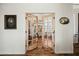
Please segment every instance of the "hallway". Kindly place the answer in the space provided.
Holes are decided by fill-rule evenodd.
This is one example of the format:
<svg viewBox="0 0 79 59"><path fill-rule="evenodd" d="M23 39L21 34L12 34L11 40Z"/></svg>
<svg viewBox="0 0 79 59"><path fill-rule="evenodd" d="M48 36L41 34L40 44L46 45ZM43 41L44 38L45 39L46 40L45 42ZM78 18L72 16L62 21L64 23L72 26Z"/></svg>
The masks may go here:
<svg viewBox="0 0 79 59"><path fill-rule="evenodd" d="M38 56L43 55L52 55L54 52L55 40L54 42L55 38L54 39L55 35L54 37L55 31L55 14L53 13L35 13L37 14L31 13L27 13L26 16L26 22L27 26L26 24L26 30L27 34L26 34L28 38L27 39L26 44L26 48L27 52L26 50L26 55L32 55L30 56L36 55L40 55Z"/></svg>

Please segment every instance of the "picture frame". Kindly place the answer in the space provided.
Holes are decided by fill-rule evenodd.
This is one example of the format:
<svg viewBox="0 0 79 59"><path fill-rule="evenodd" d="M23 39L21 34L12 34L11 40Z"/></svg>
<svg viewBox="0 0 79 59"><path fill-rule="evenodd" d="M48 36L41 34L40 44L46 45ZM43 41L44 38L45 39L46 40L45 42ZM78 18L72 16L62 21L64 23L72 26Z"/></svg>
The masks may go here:
<svg viewBox="0 0 79 59"><path fill-rule="evenodd" d="M59 21L60 21L61 24L68 24L69 22L69 18L67 17L61 17Z"/></svg>
<svg viewBox="0 0 79 59"><path fill-rule="evenodd" d="M4 28L7 29L16 29L17 28L17 24L15 23L17 23L16 19L17 21L16 17L17 19L16 15L4 15Z"/></svg>

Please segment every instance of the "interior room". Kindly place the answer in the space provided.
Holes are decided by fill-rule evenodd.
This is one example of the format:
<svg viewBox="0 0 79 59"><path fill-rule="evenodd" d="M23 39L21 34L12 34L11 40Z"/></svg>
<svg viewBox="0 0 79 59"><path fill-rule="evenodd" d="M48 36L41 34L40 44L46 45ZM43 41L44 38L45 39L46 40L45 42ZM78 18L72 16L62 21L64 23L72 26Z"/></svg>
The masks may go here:
<svg viewBox="0 0 79 59"><path fill-rule="evenodd" d="M9 55L14 56L12 55L17 56L56 56L65 55L63 56L68 55L79 55L79 24L78 22L79 18L79 4L69 3L0 3L0 56L7 56L5 55L11 56Z"/></svg>

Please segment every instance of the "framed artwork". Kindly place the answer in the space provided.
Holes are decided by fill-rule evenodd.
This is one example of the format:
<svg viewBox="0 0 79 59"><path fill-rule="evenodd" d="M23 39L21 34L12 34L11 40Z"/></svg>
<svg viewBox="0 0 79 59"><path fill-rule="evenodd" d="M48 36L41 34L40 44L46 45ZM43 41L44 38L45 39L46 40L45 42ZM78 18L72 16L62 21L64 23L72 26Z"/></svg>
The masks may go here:
<svg viewBox="0 0 79 59"><path fill-rule="evenodd" d="M61 17L59 21L60 21L61 24L68 24L69 23L69 19L66 17Z"/></svg>
<svg viewBox="0 0 79 59"><path fill-rule="evenodd" d="M16 15L4 15L4 28L7 29L16 29L17 25L16 22L17 24L16 19Z"/></svg>

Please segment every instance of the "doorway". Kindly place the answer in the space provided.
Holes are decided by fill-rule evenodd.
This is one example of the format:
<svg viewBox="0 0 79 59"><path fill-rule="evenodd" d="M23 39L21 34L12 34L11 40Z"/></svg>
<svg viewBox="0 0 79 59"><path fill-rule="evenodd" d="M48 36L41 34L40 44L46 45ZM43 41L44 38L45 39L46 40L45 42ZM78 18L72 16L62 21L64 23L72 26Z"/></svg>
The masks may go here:
<svg viewBox="0 0 79 59"><path fill-rule="evenodd" d="M26 43L26 54L29 55L45 55L47 52L48 56L50 51L52 55L53 52L54 54L55 40L55 14L53 13L27 13L26 16L26 31L27 35L25 36L27 36Z"/></svg>

